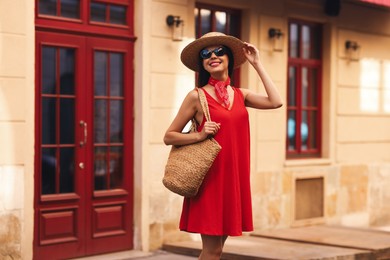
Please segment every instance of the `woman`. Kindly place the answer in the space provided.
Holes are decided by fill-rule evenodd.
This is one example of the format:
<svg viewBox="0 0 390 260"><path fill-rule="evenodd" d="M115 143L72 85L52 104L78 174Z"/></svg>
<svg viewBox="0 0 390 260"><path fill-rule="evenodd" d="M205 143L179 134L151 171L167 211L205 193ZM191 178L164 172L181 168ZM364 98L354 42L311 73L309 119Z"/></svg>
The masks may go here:
<svg viewBox="0 0 390 260"><path fill-rule="evenodd" d="M276 88L260 62L258 49L251 44L243 42L237 38L216 32L211 32L192 42L183 49L181 59L185 66L199 73L198 83L199 89L190 91L184 100L174 120L165 133L164 142L168 145L184 145L201 141L212 135L223 148L206 176L197 196L193 198L185 198L180 221L180 230L195 233L200 233L202 240L202 251L199 259L220 259L224 244L228 236L241 236L242 232L253 230L250 185L250 153L249 118L246 107L261 109L273 109L282 106L282 100ZM259 94L247 89L237 89L230 85L230 79L233 69L243 64L247 60L254 67L263 83L267 95ZM206 122L202 110L197 91L204 91L208 102L212 122ZM198 132L183 134L182 131L185 126L193 117L198 123Z"/></svg>

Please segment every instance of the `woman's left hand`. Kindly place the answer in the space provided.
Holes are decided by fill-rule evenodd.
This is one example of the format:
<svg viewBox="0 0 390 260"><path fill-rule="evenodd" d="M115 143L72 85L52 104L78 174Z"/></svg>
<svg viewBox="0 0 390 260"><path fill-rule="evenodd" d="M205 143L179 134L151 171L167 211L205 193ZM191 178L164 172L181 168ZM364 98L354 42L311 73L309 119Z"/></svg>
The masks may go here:
<svg viewBox="0 0 390 260"><path fill-rule="evenodd" d="M245 42L244 41L244 45L243 50L245 55L247 59L252 65L257 62L259 61L259 50L253 45L249 43Z"/></svg>

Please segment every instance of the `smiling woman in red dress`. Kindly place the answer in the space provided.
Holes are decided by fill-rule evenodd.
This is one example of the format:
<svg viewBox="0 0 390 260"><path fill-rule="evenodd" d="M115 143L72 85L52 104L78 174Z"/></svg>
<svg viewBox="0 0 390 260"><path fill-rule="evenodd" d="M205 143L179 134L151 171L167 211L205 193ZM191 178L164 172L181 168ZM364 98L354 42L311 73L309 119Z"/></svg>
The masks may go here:
<svg viewBox="0 0 390 260"><path fill-rule="evenodd" d="M185 198L180 221L180 230L200 234L202 239L202 251L199 259L220 259L224 244L228 236L240 236L244 232L253 231L250 183L250 144L249 117L246 107L258 109L273 109L282 106L282 100L276 88L260 62L258 49L251 44L242 41L234 37L215 32L211 32L192 42L183 49L181 59L185 66L199 73L198 85L200 91L205 91L212 121L206 123L196 89L189 92L182 104L177 115L165 133L164 142L168 145L184 145L201 141L212 135L223 148L220 152L206 176L197 196L193 198ZM243 64L247 60L257 72L265 88L266 96L247 89L237 88L230 85L230 79L233 69ZM199 124L197 133L182 134L183 128L193 117Z"/></svg>

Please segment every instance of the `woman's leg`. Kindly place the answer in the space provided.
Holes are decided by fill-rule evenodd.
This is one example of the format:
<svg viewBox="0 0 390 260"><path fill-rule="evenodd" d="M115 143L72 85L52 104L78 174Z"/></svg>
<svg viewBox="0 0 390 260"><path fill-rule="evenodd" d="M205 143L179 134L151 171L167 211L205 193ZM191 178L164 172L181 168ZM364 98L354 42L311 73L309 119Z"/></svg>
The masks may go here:
<svg viewBox="0 0 390 260"><path fill-rule="evenodd" d="M223 248L226 241L228 237L227 235L223 236L222 237L222 248Z"/></svg>
<svg viewBox="0 0 390 260"><path fill-rule="evenodd" d="M201 234L202 242L202 251L199 257L200 260L219 260L221 257L224 244L227 238L227 236L215 236L205 235Z"/></svg>

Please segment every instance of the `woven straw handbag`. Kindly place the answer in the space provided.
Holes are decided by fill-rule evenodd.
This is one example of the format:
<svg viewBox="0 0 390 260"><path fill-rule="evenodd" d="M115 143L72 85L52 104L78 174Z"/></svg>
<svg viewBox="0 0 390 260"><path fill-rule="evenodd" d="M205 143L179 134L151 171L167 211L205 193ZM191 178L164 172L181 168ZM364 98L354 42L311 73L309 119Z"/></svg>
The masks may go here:
<svg viewBox="0 0 390 260"><path fill-rule="evenodd" d="M206 138L205 140L197 143L180 146L172 146L165 169L164 177L162 181L165 187L175 193L187 197L192 197L196 196L205 176L210 168L221 149L221 147L214 138ZM207 121L211 121L210 115L206 98L203 90L198 89L199 99Z"/></svg>

